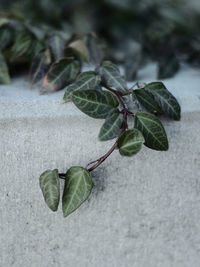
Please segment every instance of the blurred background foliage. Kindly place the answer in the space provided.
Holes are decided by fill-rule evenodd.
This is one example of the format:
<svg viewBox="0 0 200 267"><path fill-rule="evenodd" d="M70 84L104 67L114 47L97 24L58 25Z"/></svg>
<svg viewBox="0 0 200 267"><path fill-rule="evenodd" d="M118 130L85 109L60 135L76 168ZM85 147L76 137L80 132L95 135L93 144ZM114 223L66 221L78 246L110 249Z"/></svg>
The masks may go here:
<svg viewBox="0 0 200 267"><path fill-rule="evenodd" d="M79 0L44 0L40 1L28 0L0 0L0 48L11 73L16 70L16 64L20 64L21 67L31 63L36 54L46 47L47 42L52 51L58 49L54 54L54 61L63 57L74 55L74 51L68 46L66 52L66 44L69 44L73 40L81 39L86 45L94 62L98 64L103 58L111 60L118 64L124 65L126 78L132 80L136 78L138 69L144 65L148 60L155 60L158 64L158 78L163 79L173 76L179 68L180 62L186 62L198 67L200 64L200 0L101 0L97 1ZM59 36L59 41L55 40L55 36ZM59 45L55 48L56 41ZM9 20L5 23L5 18ZM61 39L66 42L60 42Z"/></svg>

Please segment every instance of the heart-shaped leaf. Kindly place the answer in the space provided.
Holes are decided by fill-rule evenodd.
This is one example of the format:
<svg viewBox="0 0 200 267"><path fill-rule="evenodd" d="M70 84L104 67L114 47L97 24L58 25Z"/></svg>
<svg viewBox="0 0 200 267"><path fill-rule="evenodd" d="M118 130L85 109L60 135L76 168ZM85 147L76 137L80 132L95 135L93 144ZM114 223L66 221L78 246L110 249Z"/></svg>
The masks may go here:
<svg viewBox="0 0 200 267"><path fill-rule="evenodd" d="M162 114L163 112L159 105L158 104L155 100L152 94L147 91L146 91L143 89L136 89L138 90L134 90L133 93L136 97L139 103L148 111L152 113L158 114Z"/></svg>
<svg viewBox="0 0 200 267"><path fill-rule="evenodd" d="M114 138L119 136L121 132L121 129L125 121L124 122L123 114L118 111L120 110L117 109L115 109L110 112L100 130L99 136L99 140L102 141L110 140Z"/></svg>
<svg viewBox="0 0 200 267"><path fill-rule="evenodd" d="M80 72L81 66L80 62L71 58L64 58L57 62L52 65L44 79L42 87L44 89L41 91L55 91L59 90L63 88L67 85L73 82L76 78L79 72Z"/></svg>
<svg viewBox="0 0 200 267"><path fill-rule="evenodd" d="M95 118L106 118L109 113L111 110L119 105L119 103L115 96L111 93L107 91L89 90L77 90L72 93L72 100L75 105L83 112L89 116Z"/></svg>
<svg viewBox="0 0 200 267"><path fill-rule="evenodd" d="M47 50L43 50L38 53L33 59L31 66L30 73L30 83L31 87L36 83L42 79L44 77L48 70L49 66L51 62L51 57L50 52L47 48Z"/></svg>
<svg viewBox="0 0 200 267"><path fill-rule="evenodd" d="M62 208L64 217L68 216L70 214L78 208L89 196L91 192L93 185L92 178L90 172L82 167L76 166L74 166L69 169L66 174L65 184L64 189L62 201Z"/></svg>
<svg viewBox="0 0 200 267"><path fill-rule="evenodd" d="M161 82L152 82L154 83L150 83L145 86L145 89L151 93L152 93L159 105L162 109L166 115L175 120L180 120L180 115L181 109L179 104L174 96L166 89L165 85Z"/></svg>
<svg viewBox="0 0 200 267"><path fill-rule="evenodd" d="M7 64L4 57L2 53L0 51L0 84L10 84L10 78L8 70Z"/></svg>
<svg viewBox="0 0 200 267"><path fill-rule="evenodd" d="M52 211L56 211L58 207L59 203L60 195L60 190L59 179L58 170L56 169L54 170L48 170L41 174L39 181L40 183L40 187L42 191L45 201L48 206Z"/></svg>
<svg viewBox="0 0 200 267"><path fill-rule="evenodd" d="M118 144L119 151L122 156L132 156L136 154L141 149L142 145L144 142L145 141L143 136L141 133L141 132L136 129L131 129L126 131L119 137Z"/></svg>
<svg viewBox="0 0 200 267"><path fill-rule="evenodd" d="M72 91L90 89L94 89L99 85L101 81L100 76L95 73L94 71L87 71L89 72L84 72L80 74L77 78L75 82L67 87L63 98L63 103L71 100L71 93Z"/></svg>
<svg viewBox="0 0 200 267"><path fill-rule="evenodd" d="M105 86L113 88L118 91L123 92L127 91L127 87L126 83L124 79L120 74L120 72L117 66L109 61L104 61L97 69L97 70L100 75L102 79L102 82Z"/></svg>
<svg viewBox="0 0 200 267"><path fill-rule="evenodd" d="M135 118L135 128L142 132L143 135L145 139L145 143L144 144L148 147L152 149L159 150L163 151L168 150L168 140L163 126L159 120L152 114L144 112L137 112Z"/></svg>

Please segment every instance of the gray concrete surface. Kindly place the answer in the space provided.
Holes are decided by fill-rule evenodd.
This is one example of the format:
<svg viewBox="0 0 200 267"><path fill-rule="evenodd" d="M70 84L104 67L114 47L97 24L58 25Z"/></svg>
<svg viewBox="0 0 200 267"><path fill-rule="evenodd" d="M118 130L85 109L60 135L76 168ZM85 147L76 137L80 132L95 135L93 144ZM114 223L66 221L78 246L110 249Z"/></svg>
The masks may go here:
<svg viewBox="0 0 200 267"><path fill-rule="evenodd" d="M95 186L89 199L74 213L64 219L60 210L56 213L51 212L46 206L39 188L38 177L47 168L57 168L63 172L72 165L80 165L84 166L91 160L97 158L107 150L112 142L101 143L96 140L102 121L92 119L81 113L71 104L61 105L60 101L63 91L46 96L39 96L37 88L31 91L27 88L27 82L16 78L11 86L0 86L0 93L0 199L0 266L5 267L77 267L200 267L200 107L200 76L198 71L183 66L182 70L175 78L164 81L172 92L176 95L180 102L183 110L181 122L163 121L169 137L170 149L166 152L157 152L144 147L141 152L132 158L122 158L117 151L98 169L93 173ZM155 67L151 64L139 73L139 80L147 81L155 79Z"/></svg>

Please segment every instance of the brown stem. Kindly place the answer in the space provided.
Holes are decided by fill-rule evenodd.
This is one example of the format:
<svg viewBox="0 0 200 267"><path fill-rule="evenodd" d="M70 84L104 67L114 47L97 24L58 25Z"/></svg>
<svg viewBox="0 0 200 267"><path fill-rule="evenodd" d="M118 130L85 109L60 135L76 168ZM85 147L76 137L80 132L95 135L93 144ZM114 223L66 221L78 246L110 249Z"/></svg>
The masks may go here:
<svg viewBox="0 0 200 267"><path fill-rule="evenodd" d="M123 96L123 94L119 92L114 90L111 88L104 85L104 87L116 95L123 107L123 110L121 111L124 117L125 124L123 129L121 130L121 134L122 133L128 129L127 118L127 116L134 116L135 114L130 112L126 107L126 105L122 96ZM87 167L88 166L94 163L95 163L92 167L88 168L89 173L90 172L97 168L100 165L110 156L115 149L117 149L118 143L118 138L116 141L106 154L101 157L98 159L89 163L88 163ZM65 174L61 173L59 175L60 180L61 179L65 179Z"/></svg>
<svg viewBox="0 0 200 267"><path fill-rule="evenodd" d="M93 171L95 169L105 161L111 154L116 148L117 150L118 142L118 141L119 137L107 153L98 159L89 163L87 166L91 165L91 164L95 163L92 167L88 169L89 172ZM128 129L127 119L128 111L125 107L123 110L124 117L125 123L125 124L121 131L122 134L127 129Z"/></svg>
<svg viewBox="0 0 200 267"><path fill-rule="evenodd" d="M132 84L134 85L130 87L129 90L129 91L133 91L131 90L138 84L136 83L134 84Z"/></svg>
<svg viewBox="0 0 200 267"><path fill-rule="evenodd" d="M98 162L92 166L92 167L88 169L89 172L93 171L95 169L107 159L110 155L117 147L117 140L114 144L106 154L97 160L93 162ZM87 164L90 165L90 164L91 163Z"/></svg>

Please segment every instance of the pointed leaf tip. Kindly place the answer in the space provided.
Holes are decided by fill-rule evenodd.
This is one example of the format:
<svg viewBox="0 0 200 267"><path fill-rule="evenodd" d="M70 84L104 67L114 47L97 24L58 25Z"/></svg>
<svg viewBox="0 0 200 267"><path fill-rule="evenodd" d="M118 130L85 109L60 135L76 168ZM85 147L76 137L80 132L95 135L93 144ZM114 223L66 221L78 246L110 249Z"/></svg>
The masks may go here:
<svg viewBox="0 0 200 267"><path fill-rule="evenodd" d="M145 90L149 91L155 98L156 101L162 109L165 114L170 118L176 120L180 120L181 114L181 109L179 104L175 97L170 93L162 82L154 82L150 83L145 86Z"/></svg>
<svg viewBox="0 0 200 267"><path fill-rule="evenodd" d="M39 181L40 185L45 201L48 206L52 211L56 211L58 207L60 198L60 188L58 170L56 169L54 170L48 170L41 174Z"/></svg>
<svg viewBox="0 0 200 267"><path fill-rule="evenodd" d="M168 149L168 141L166 133L164 128L161 122L157 119L155 115L145 112L137 112L135 118L135 125L134 127L140 131L141 131L145 139L145 143L144 144L148 147L152 149L163 151L169 150Z"/></svg>
<svg viewBox="0 0 200 267"><path fill-rule="evenodd" d="M120 72L117 66L109 61L104 61L97 69L97 71L101 77L102 79L102 83L107 86L113 88L118 91L122 92L126 92L128 90L126 82L122 76L121 77Z"/></svg>
<svg viewBox="0 0 200 267"><path fill-rule="evenodd" d="M66 177L64 189L62 200L62 204L63 216L66 217L78 208L89 196L91 192L93 185L92 178L90 172L82 167L78 166L74 166L69 169L66 174Z"/></svg>
<svg viewBox="0 0 200 267"><path fill-rule="evenodd" d="M105 141L110 140L114 138L119 136L121 132L121 128L122 128L125 121L124 120L123 114L117 109L113 109L106 118L106 119L100 130L99 136L98 136L100 141Z"/></svg>

